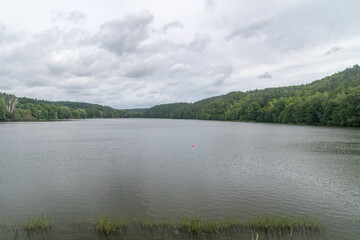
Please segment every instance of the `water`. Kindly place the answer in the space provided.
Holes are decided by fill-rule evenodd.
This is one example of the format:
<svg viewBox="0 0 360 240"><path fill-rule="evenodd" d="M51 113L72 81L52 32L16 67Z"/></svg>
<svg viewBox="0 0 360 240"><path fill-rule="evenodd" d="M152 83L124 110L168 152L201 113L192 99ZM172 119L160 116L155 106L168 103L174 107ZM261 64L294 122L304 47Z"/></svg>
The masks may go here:
<svg viewBox="0 0 360 240"><path fill-rule="evenodd" d="M148 215L156 218L189 216L220 217L238 215L248 218L266 214L309 215L317 217L328 226L321 234L294 236L309 239L359 239L360 233L360 129L229 122L181 120L125 119L87 120L56 122L0 123L0 221L22 223L30 216L45 214L53 217L56 230L46 235L34 235L32 239L102 239L88 229L79 230L69 226L80 218L85 219L98 216L104 213L110 216L126 215L130 220L134 217ZM163 239L171 236L145 236L127 234L128 239L144 238ZM215 239L238 239L237 236L214 236ZM13 235L7 231L0 231L0 239ZM20 230L18 239L29 238ZM244 239L251 239L251 235L244 235Z"/></svg>

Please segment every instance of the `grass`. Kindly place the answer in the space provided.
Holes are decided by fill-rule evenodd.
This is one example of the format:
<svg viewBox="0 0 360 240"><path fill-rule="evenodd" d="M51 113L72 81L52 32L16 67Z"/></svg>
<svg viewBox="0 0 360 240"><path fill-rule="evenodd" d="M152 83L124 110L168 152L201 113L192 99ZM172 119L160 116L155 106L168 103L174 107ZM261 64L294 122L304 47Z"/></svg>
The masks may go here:
<svg viewBox="0 0 360 240"><path fill-rule="evenodd" d="M113 219L110 217L105 216L107 215L103 215L96 219L93 224L95 228L98 233L102 233L106 235L119 234L126 231L128 224L125 217Z"/></svg>
<svg viewBox="0 0 360 240"><path fill-rule="evenodd" d="M178 223L177 222L177 226L181 231L190 233L191 234L196 235L202 233L216 233L220 231L225 231L230 230L237 227L244 227L245 224L238 218L234 217L230 218L220 219L212 218L214 219L205 219L197 217L194 217L190 218L186 218L180 219Z"/></svg>
<svg viewBox="0 0 360 240"><path fill-rule="evenodd" d="M157 229L170 230L174 230L176 226L174 221L170 219L156 219L149 217L143 217L139 218L135 218L134 220L134 224L138 225L143 228L148 229L154 230Z"/></svg>
<svg viewBox="0 0 360 240"><path fill-rule="evenodd" d="M299 229L303 228L308 229L317 229L321 227L321 225L315 218L309 217L304 217L284 216L264 216L260 217L256 217L251 220L249 226L252 228L264 230L269 229L277 229L281 230L288 229Z"/></svg>
<svg viewBox="0 0 360 240"><path fill-rule="evenodd" d="M26 220L24 227L25 231L31 232L36 231L44 231L51 230L53 227L52 219L51 218L47 216L42 215L38 217L31 217Z"/></svg>
<svg viewBox="0 0 360 240"><path fill-rule="evenodd" d="M7 230L7 225L8 225L6 221L2 221L1 226L2 230L5 231Z"/></svg>
<svg viewBox="0 0 360 240"><path fill-rule="evenodd" d="M207 233L215 233L229 231L239 229L261 230L265 231L270 230L287 230L292 233L294 229L296 230L300 229L313 230L319 229L321 226L319 222L313 218L307 217L276 216L275 216L265 216L253 218L249 221L243 221L240 217L218 218L202 218L198 217L184 218L176 220L167 220L169 219L156 220L148 217L136 219L133 221L143 228L164 230L163 229L172 231L177 230L188 233L192 235L195 235Z"/></svg>
<svg viewBox="0 0 360 240"><path fill-rule="evenodd" d="M16 223L15 222L12 226L12 230L15 236L18 234L18 224Z"/></svg>
<svg viewBox="0 0 360 240"><path fill-rule="evenodd" d="M83 223L81 218L77 219L77 223L80 227L84 224L91 227L96 233L100 233L107 236L124 234L127 231L138 231L139 227L144 230L157 231L165 233L180 234L178 233L188 234L191 236L195 236L203 234L214 234L230 232L235 233L238 231L252 232L252 240L257 240L259 237L258 232L263 232L267 235L269 231L273 233L277 232L284 236L293 235L293 232L298 232L304 230L308 233L309 232L320 230L324 225L320 224L316 219L311 217L277 216L269 216L255 217L248 220L244 220L239 217L215 218L187 217L175 219L157 219L149 217L142 217L127 221L126 217L112 218L102 214L100 217L93 219L89 218L88 223ZM44 215L37 217L31 217L26 220L24 225L19 226L29 233L45 231L53 229L53 223L50 217ZM18 234L19 228L17 223L11 224L4 221L0 225L5 232L10 226L15 236Z"/></svg>

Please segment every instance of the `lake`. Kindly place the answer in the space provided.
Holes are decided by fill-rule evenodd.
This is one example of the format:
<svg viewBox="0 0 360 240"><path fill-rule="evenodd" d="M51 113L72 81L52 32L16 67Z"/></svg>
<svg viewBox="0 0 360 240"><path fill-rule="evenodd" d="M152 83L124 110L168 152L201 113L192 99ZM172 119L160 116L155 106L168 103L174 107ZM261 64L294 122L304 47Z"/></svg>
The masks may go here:
<svg viewBox="0 0 360 240"><path fill-rule="evenodd" d="M110 216L125 216L129 219L141 216L150 216L156 218L174 218L186 216L219 217L238 215L247 218L265 215L307 215L315 217L325 224L327 228L316 234L294 234L294 239L359 239L360 233L360 129L272 124L187 120L145 119L103 119L50 122L21 122L0 124L0 221L19 224L18 240L29 238L20 227L27 217L45 214L52 217L55 227L53 231L45 234L35 234L31 239L103 239L88 228L78 229L71 224L82 219L95 218L103 214ZM165 236L160 234L130 233L120 239L133 239L146 238L153 239L186 238L186 236ZM215 235L214 239L251 239L251 233L240 233L233 235ZM0 239L5 239L13 234L3 229L0 233Z"/></svg>

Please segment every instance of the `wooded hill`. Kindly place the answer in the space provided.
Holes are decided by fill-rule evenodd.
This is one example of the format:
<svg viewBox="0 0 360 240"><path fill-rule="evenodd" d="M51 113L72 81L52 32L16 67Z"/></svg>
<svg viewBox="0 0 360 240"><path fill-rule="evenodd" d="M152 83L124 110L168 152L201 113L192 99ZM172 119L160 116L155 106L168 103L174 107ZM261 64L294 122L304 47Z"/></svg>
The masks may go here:
<svg viewBox="0 0 360 240"><path fill-rule="evenodd" d="M273 88L243 92L234 92L224 95L205 99L191 104L187 103L181 103L158 105L148 109L144 113L144 117L158 118L194 119L213 120L246 121L303 124L360 127L360 67L356 65L343 71L305 85Z"/></svg>
<svg viewBox="0 0 360 240"><path fill-rule="evenodd" d="M78 102L70 102L66 101L54 102L25 98L18 98L13 95L2 93L0 93L0 121L24 121L47 120L73 119L96 118L112 118L129 117L129 113L124 111L101 105Z"/></svg>
<svg viewBox="0 0 360 240"><path fill-rule="evenodd" d="M25 98L17 98L13 95L0 93L0 121L24 121L93 118L118 118L135 117L158 118L195 119L212 120L245 121L303 124L360 127L360 67L356 65L343 71L305 85L273 88L243 92L232 92L228 94L209 98L193 103L179 103L158 105L147 109L136 109L120 110L95 104L76 102L54 102Z"/></svg>

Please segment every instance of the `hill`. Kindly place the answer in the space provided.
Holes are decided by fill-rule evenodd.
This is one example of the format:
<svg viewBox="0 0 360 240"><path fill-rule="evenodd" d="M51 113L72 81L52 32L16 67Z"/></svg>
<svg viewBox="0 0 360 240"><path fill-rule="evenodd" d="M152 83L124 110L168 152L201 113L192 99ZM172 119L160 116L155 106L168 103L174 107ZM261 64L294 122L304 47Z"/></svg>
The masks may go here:
<svg viewBox="0 0 360 240"><path fill-rule="evenodd" d="M4 93L0 93L0 121L25 121L48 120L74 119L95 118L110 118L129 117L129 114L125 111L116 109L109 107L96 104L63 101L55 102L25 98L18 98L15 96Z"/></svg>
<svg viewBox="0 0 360 240"><path fill-rule="evenodd" d="M63 101L55 102L26 98L18 98L13 95L0 93L0 121L24 121L70 119L95 118L119 118L134 117L215 120L268 122L277 123L304 124L319 125L360 127L360 67L357 64L353 67L305 85L271 88L242 92L234 92L201 100L194 103L178 103L157 105L148 109L130 109L120 110L96 104Z"/></svg>
<svg viewBox="0 0 360 240"><path fill-rule="evenodd" d="M356 65L343 71L305 85L273 88L243 92L232 92L225 95L208 98L191 104L187 103L181 103L158 105L148 109L144 113L144 117L159 118L193 119L214 120L245 121L303 124L360 127L360 67Z"/></svg>

